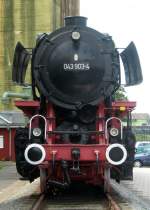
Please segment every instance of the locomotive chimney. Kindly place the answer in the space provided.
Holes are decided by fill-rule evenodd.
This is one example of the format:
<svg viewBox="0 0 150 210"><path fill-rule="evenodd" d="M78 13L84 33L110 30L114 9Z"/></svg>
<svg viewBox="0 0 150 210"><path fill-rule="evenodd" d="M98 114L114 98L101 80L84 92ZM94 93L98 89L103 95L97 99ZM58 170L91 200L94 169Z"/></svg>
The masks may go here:
<svg viewBox="0 0 150 210"><path fill-rule="evenodd" d="M85 26L87 25L87 18L82 16L67 16L69 17L65 17L65 26L73 26L71 25Z"/></svg>

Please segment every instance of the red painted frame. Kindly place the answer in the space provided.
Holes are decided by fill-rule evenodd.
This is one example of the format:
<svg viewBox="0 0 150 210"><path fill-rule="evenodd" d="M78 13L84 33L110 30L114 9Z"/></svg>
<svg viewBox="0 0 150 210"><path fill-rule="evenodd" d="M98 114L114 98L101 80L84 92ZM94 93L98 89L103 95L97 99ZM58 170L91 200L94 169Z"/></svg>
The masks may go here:
<svg viewBox="0 0 150 210"><path fill-rule="evenodd" d="M105 153L107 148L109 144L107 139L105 137L105 116L108 111L108 109L110 113L110 109L109 109L102 103L101 103L98 108L97 114L96 129L98 131L103 132L103 134L96 136L96 144L85 145L75 144L57 144L55 143L55 139L56 139L54 135L50 136L47 135L47 144L42 145L45 149L46 153L46 159L47 161L51 161L53 152L55 152L55 160L59 161L63 159L68 160L72 160L71 154L71 150L74 148L79 148L80 150L81 155L80 157L80 161L95 161L96 157L95 152L97 151L99 155L99 160L104 161L106 161ZM31 116L38 111L40 105L38 101L15 101L15 105L19 108L23 110L24 113L30 117ZM122 101L117 101L112 103L111 113L113 117L115 115L115 111L120 109L120 107L125 107L124 111L120 111L120 115L126 115L128 110L133 110L136 105L136 102ZM55 129L56 125L55 119L55 115L52 104L48 103L47 106L46 118L47 120L47 132L53 131ZM116 123L114 119L114 124Z"/></svg>
<svg viewBox="0 0 150 210"><path fill-rule="evenodd" d="M82 175L74 175L70 173L71 179L79 180L83 180L90 183L97 184L103 184L104 181L109 181L105 179L104 170L111 166L106 162L106 150L109 145L109 134L106 140L105 132L106 114L108 114L113 117L115 117L117 112L117 117L123 117L127 115L128 111L132 111L136 105L136 102L122 101L113 102L111 108L105 107L104 103L100 104L97 111L96 122L96 131L100 131L102 133L99 135L94 135L92 136L96 143L96 144L83 145L79 144L57 144L57 135L48 135L49 132L55 130L56 124L55 118L55 114L53 108L53 104L47 103L46 111L46 115L45 117L47 121L47 139L46 137L47 144L43 144L46 153L46 157L44 162L39 165L40 171L46 174L47 173L43 171L47 169L48 173L46 179L51 179L51 164L54 160L56 164L56 169L55 180L63 180L63 175L61 169L61 165L59 164L61 160L65 160L69 162L71 167L73 163L73 158L71 152L73 148L78 148L80 151L80 155L79 159L80 163L80 166L85 173ZM22 109L25 114L29 117L31 117L35 114L37 114L39 109L40 105L38 101L18 101L14 103L18 108ZM111 123L112 126L119 126L119 125L114 118ZM98 157L98 166L96 161L96 157ZM100 168L96 173L96 167ZM41 185L46 185L43 181ZM120 109L120 107L124 107L124 109ZM42 174L41 179L42 181Z"/></svg>
<svg viewBox="0 0 150 210"><path fill-rule="evenodd" d="M44 147L46 152L46 156L45 160L50 161L52 160L52 157L55 152L55 160L57 161L64 160L71 161L72 159L71 152L73 148L77 148L80 149L80 156L79 161L96 161L96 153L98 153L99 159L100 161L104 161L106 160L105 155L106 149L108 145L106 144L90 145L72 144L51 144L53 145L48 144L44 144L43 147Z"/></svg>

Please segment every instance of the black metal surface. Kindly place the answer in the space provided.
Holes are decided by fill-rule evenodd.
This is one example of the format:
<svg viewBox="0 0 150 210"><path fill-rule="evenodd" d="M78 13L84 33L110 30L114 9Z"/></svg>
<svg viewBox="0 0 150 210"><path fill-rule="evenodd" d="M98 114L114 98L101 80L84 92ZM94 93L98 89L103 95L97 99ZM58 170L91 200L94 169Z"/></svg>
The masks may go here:
<svg viewBox="0 0 150 210"><path fill-rule="evenodd" d="M37 47L34 52L35 52L33 63L33 74L36 84L41 92L50 102L67 109L80 109L87 104L96 105L103 99L111 95L117 86L118 88L120 74L119 57L112 40L110 36L102 34L85 26L85 22L86 18L82 17L69 17L65 20L68 22L66 27L60 29L46 36ZM72 32L74 31L80 33L80 38L75 41L72 38Z"/></svg>
<svg viewBox="0 0 150 210"><path fill-rule="evenodd" d="M50 135L55 134L81 134L79 135L84 134L93 134L98 135L102 135L105 133L102 131L73 131L69 130L71 131L67 130L68 131L61 130L63 131L57 130L59 131L48 131L49 136Z"/></svg>
<svg viewBox="0 0 150 210"><path fill-rule="evenodd" d="M120 55L122 59L125 71L126 86L136 85L141 83L143 80L141 67L139 58L135 44L132 41L128 46Z"/></svg>
<svg viewBox="0 0 150 210"><path fill-rule="evenodd" d="M16 166L17 171L20 175L26 179L30 180L31 182L36 178L39 176L39 171L38 167L31 165L26 161L24 156L24 152L26 148L29 143L28 134L29 136L28 132L29 132L28 128L17 128L16 131L14 138L15 148Z"/></svg>
<svg viewBox="0 0 150 210"><path fill-rule="evenodd" d="M123 153L122 149L119 148L119 147L115 147L111 149L109 153L109 158L110 156L111 160L116 161L116 162L121 160L123 157Z"/></svg>
<svg viewBox="0 0 150 210"><path fill-rule="evenodd" d="M62 160L61 163L61 167L63 171L64 177L64 181L63 183L55 180L48 180L47 185L48 183L49 187L56 187L60 189L64 189L69 188L69 187L71 183L70 177L68 171L68 162L64 160Z"/></svg>
<svg viewBox="0 0 150 210"><path fill-rule="evenodd" d="M75 25L82 26L86 26L87 22L87 18L86 17L78 16L71 17L69 16L70 17L65 17L65 26Z"/></svg>
<svg viewBox="0 0 150 210"><path fill-rule="evenodd" d="M71 153L73 160L79 160L80 156L80 149L78 148L73 148L71 151Z"/></svg>
<svg viewBox="0 0 150 210"><path fill-rule="evenodd" d="M25 80L25 77L26 71L30 58L31 55L30 54L24 47L20 42L18 42L15 49L13 64L12 71L12 81L17 83L20 84L24 84Z"/></svg>
<svg viewBox="0 0 150 210"><path fill-rule="evenodd" d="M32 161L39 161L42 157L42 152L39 148L35 147L32 147L28 152L28 158Z"/></svg>

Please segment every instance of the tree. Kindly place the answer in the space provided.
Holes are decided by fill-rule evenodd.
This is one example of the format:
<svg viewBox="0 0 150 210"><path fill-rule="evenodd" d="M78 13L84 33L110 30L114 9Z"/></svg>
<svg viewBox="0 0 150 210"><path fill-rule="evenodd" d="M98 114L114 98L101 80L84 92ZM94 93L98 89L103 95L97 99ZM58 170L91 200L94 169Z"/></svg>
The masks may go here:
<svg viewBox="0 0 150 210"><path fill-rule="evenodd" d="M115 100L128 100L127 94L123 86L120 86L119 88L114 95Z"/></svg>

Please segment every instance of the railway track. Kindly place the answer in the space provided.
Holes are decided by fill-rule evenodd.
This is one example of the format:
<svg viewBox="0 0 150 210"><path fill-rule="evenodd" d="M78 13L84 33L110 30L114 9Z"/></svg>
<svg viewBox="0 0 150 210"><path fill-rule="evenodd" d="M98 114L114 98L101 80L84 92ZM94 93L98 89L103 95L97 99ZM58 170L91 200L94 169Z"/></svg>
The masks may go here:
<svg viewBox="0 0 150 210"><path fill-rule="evenodd" d="M110 194L105 194L101 192L98 192L98 188L97 190L94 190L90 188L88 191L86 189L79 191L72 191L64 192L61 194L57 196L51 197L51 198L43 194L41 194L34 204L31 210L78 210L120 210L122 209L113 198ZM83 193L84 191L84 195Z"/></svg>
<svg viewBox="0 0 150 210"><path fill-rule="evenodd" d="M55 200L51 201L44 197L46 196L42 195L37 199L37 200L33 207L32 206L32 210L68 210L120 210L122 209L116 202L112 197L111 195L107 195L107 197L102 200L104 201L94 202L96 201L89 202L85 201L81 202L81 201L66 200L60 201L62 200Z"/></svg>
<svg viewBox="0 0 150 210"><path fill-rule="evenodd" d="M39 180L38 180L30 184L27 184L18 191L18 187L16 190L16 194L15 192L10 198L10 196L4 200L0 203L0 210L36 210L72 210L128 210L138 210L135 208L131 208L126 201L120 200L120 199L116 194L112 193L111 195L109 194L104 194L103 191L98 188L90 187L92 186L80 185L75 185L72 189L72 186L69 191L69 189L65 191L56 191L52 194L43 195L45 194L40 194L39 184ZM5 195L7 197L6 192Z"/></svg>

